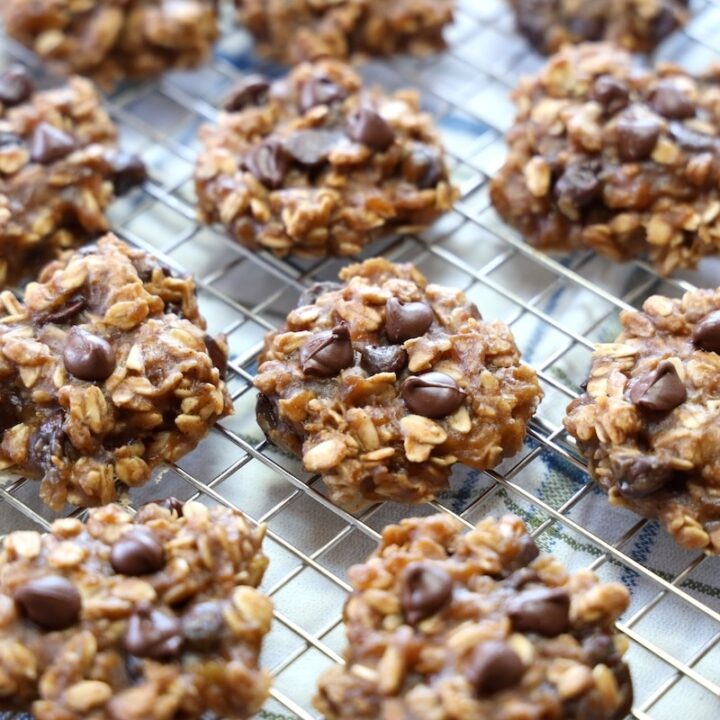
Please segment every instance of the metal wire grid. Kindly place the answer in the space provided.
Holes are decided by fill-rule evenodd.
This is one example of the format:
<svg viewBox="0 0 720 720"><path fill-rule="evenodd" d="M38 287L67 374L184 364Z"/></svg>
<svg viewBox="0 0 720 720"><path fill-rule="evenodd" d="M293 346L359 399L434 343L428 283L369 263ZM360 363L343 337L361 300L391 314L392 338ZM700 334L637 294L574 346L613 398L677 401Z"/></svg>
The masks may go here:
<svg viewBox="0 0 720 720"><path fill-rule="evenodd" d="M310 704L318 671L334 662L342 662L341 605L349 587L344 578L347 565L362 560L374 546L384 525L402 517L447 511L470 526L486 513L510 506L530 518L537 542L548 547L560 536L576 550L566 561L575 568L588 565L604 577L631 578L636 598L618 626L631 640L630 658L638 692L632 716L644 720L669 718L690 703L693 719L715 718L720 696L720 605L700 578L716 560L678 552L666 541L670 565L649 570L636 548L644 533L656 534L657 524L611 509L588 481L584 464L561 426L564 405L577 395L594 341L609 333L622 309L636 307L653 292L676 295L692 286L685 280L661 280L642 261L619 267L584 251L562 259L536 252L500 222L488 206L487 179L503 158L502 134L513 117L506 93L521 73L536 70L541 62L512 31L512 20L501 0L463 0L447 54L429 59L402 59L364 67L364 75L389 87L413 85L421 87L427 107L438 117L463 195L456 209L421 237L394 238L371 248L395 260L412 260L435 281L462 287L488 317L504 318L512 327L521 348L538 371L547 397L531 427L527 448L495 470L474 478L472 495L466 498L459 482L437 502L417 507L377 503L351 515L327 500L322 483L268 444L254 423L252 377L264 333L281 322L307 282L335 277L340 261L304 262L248 252L230 241L217 229L203 228L195 221L191 177L197 125L214 118L217 101L250 64L249 39L229 22L214 62L203 70L122 89L107 100L128 147L141 151L151 169L152 181L113 209L114 230L126 239L163 257L171 265L194 272L199 282L200 305L213 330L228 334L232 357L230 383L237 414L219 425L196 451L157 475L163 482L130 491L133 505L170 494L238 507L269 528L266 550L272 561L263 587L276 603L275 622L263 659L275 676L275 689L260 717L294 716L305 720L317 717ZM659 56L698 70L719 55L720 0L701 0L694 4L694 22L663 45ZM4 533L33 524L46 529L53 515L39 502L34 484L14 477L0 489L0 526ZM560 494L546 497L541 486L528 478L551 458L567 479ZM665 633L666 618L681 618L686 627L701 628L689 643L678 642L677 633ZM6 41L0 52L37 67L37 60L22 47ZM568 308L588 305L592 309L568 314Z"/></svg>

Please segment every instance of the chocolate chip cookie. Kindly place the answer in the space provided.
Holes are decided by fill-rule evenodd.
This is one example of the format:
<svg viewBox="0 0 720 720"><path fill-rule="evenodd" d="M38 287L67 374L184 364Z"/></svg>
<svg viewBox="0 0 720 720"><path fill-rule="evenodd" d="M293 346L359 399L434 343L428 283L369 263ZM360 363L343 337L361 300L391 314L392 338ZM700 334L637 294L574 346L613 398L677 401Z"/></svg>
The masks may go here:
<svg viewBox="0 0 720 720"><path fill-rule="evenodd" d="M290 65L323 57L349 58L358 55L387 56L399 53L423 54L444 48L443 29L452 22L456 0L320 0L236 0L239 18L255 37L259 54Z"/></svg>
<svg viewBox="0 0 720 720"><path fill-rule="evenodd" d="M71 78L66 85L47 91L36 91L29 75L23 67L15 65L0 74L0 288L37 271L44 261L54 258L59 250L76 245L87 238L107 231L108 223L104 211L116 195L120 195L144 181L146 174L140 158L122 153L116 145L116 128L101 105L101 99L87 79Z"/></svg>
<svg viewBox="0 0 720 720"><path fill-rule="evenodd" d="M0 467L40 480L40 497L56 510L66 502L84 506L104 504L117 498L117 486L140 486L149 479L151 468L163 461L174 461L195 447L216 419L230 413L233 408L222 376L228 353L223 339L213 339L205 333L205 322L198 312L193 279L178 276L145 252L130 248L111 235L97 243L46 266L36 283L29 284L22 302L8 290L0 295Z"/></svg>
<svg viewBox="0 0 720 720"><path fill-rule="evenodd" d="M569 720L622 720L632 704L632 680L622 657L628 641L614 631L614 622L630 602L627 590L619 584L602 584L589 569L570 576L555 558L541 554L519 519L509 516L496 520L487 518L463 536L461 523L444 514L421 519L409 519L384 529L379 547L366 563L349 569L353 591L343 611L348 642L345 667L333 667L321 677L315 704L328 720L374 720L381 718L496 720L555 718Z"/></svg>
<svg viewBox="0 0 720 720"><path fill-rule="evenodd" d="M482 321L477 308L460 291L430 284L412 265L396 265L378 257L343 269L340 274L341 284L329 283L310 289L279 331L268 334L255 383L260 392L257 407L258 422L271 442L302 458L306 470L321 473L335 502L351 507L364 498L414 502L426 501L446 486L453 464L459 462L478 469L491 468L520 449L529 422L542 395L535 372L521 361L511 333L503 322Z"/></svg>
<svg viewBox="0 0 720 720"><path fill-rule="evenodd" d="M209 54L218 35L217 18L217 0L81 0L3 0L5 27L8 34L33 50L55 70L65 74L76 73L90 76L104 86L111 86L123 78L139 78L158 74L168 69L193 67L201 63Z"/></svg>
<svg viewBox="0 0 720 720"><path fill-rule="evenodd" d="M677 267L693 267L702 256L719 252L720 238L720 66L699 79L675 66L664 64L653 71L635 69L630 55L607 44L589 45L566 49L552 58L537 76L522 80L514 95L518 108L517 120L507 135L508 159L491 185L491 198L499 214L538 248L570 250L586 246L621 262L638 256L650 258L660 273L667 274Z"/></svg>
<svg viewBox="0 0 720 720"><path fill-rule="evenodd" d="M270 675L257 667L261 645L272 619L272 603L257 590L268 562L261 550L264 528L253 528L241 514L224 508L209 509L196 501L182 505L176 501L143 506L135 517L114 504L91 510L86 523L70 518L56 520L47 534L28 531L14 532L5 537L0 563L0 711L30 710L36 720L167 720L171 718L200 718L208 709L224 717L247 718L255 714L268 694Z"/></svg>
<svg viewBox="0 0 720 720"><path fill-rule="evenodd" d="M564 45L590 41L606 40L633 52L649 52L671 33L688 20L688 0L509 0L515 13L518 30L527 37L533 46L541 52L549 54L560 50Z"/></svg>
<svg viewBox="0 0 720 720"><path fill-rule="evenodd" d="M418 98L413 92L398 92L391 96L363 87L360 77L345 63L329 60L298 66L288 77L271 85L259 76L250 76L228 97L217 126L204 126L199 133L204 147L197 162L195 177L200 216L204 222L222 222L234 239L251 248L265 248L282 257L290 253L308 257L355 254L371 240L383 234L421 230L452 206L457 194L450 183L442 145L429 116L419 111Z"/></svg>
<svg viewBox="0 0 720 720"><path fill-rule="evenodd" d="M658 518L683 548L720 553L720 503L716 489L720 480L720 447L716 442L720 413L717 397L717 382L720 372L720 290L699 290L686 293L680 300L655 295L644 302L643 311L622 313L623 331L614 343L599 344L594 353L586 392L568 407L565 424L588 460L593 478L608 493L611 504L625 506L644 516Z"/></svg>

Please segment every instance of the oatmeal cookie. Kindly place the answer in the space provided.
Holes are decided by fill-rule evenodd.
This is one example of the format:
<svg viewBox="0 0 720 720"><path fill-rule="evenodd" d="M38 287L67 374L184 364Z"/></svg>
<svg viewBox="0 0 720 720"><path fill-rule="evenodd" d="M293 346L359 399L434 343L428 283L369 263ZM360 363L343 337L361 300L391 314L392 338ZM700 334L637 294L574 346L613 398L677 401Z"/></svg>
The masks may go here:
<svg viewBox="0 0 720 720"><path fill-rule="evenodd" d="M682 547L720 554L720 502L717 489L720 484L720 406L717 399L720 364L720 290L699 290L686 293L680 300L655 295L644 302L643 311L626 311L621 316L623 331L614 343L599 344L594 353L586 392L569 405L565 425L588 460L593 478L608 493L611 504L625 506L644 516L658 518Z"/></svg>
<svg viewBox="0 0 720 720"><path fill-rule="evenodd" d="M224 508L209 509L195 501L184 505L173 500L144 506L134 518L115 504L91 510L87 522L69 518L56 520L47 535L25 530L7 535L0 559L0 710L31 710L35 720L168 720L172 718L199 719L208 709L225 717L248 718L256 712L268 694L270 675L258 667L259 650L272 620L272 604L257 589L268 561L260 551L265 527L253 528L241 514Z"/></svg>
<svg viewBox="0 0 720 720"><path fill-rule="evenodd" d="M217 126L204 125L200 133L204 147L197 162L195 176L200 217L204 222L223 222L231 236L249 248L265 248L281 256L291 253L308 257L356 254L366 243L383 234L421 230L451 207L457 195L449 180L442 144L429 116L420 112L417 95L409 91L386 95L379 90L364 88L358 74L343 62L329 60L298 66L288 77L271 85L258 76L248 76L227 100Z"/></svg>
<svg viewBox="0 0 720 720"><path fill-rule="evenodd" d="M482 320L476 306L467 300L462 292L430 284L412 265L394 265L380 258L344 268L339 275L344 284L327 284L311 289L281 329L267 336L255 385L260 391L257 408L258 422L271 442L302 458L307 471L321 472L335 502L353 507L363 498L415 502L426 501L446 486L454 462L480 469L491 468L520 449L528 423L542 395L535 372L521 361L511 333L506 324Z"/></svg>
<svg viewBox="0 0 720 720"><path fill-rule="evenodd" d="M518 108L517 120L507 136L509 157L491 185L491 198L499 214L537 247L569 250L586 246L620 261L646 255L663 275L678 267L693 267L701 256L717 252L720 246L720 65L702 78L693 77L673 65L662 65L652 72L635 69L630 55L611 46L591 44L565 50L552 58L539 75L522 80L514 95Z"/></svg>
<svg viewBox="0 0 720 720"><path fill-rule="evenodd" d="M606 40L633 52L649 52L677 28L685 24L688 18L688 0L509 0L515 13L517 28L538 51L548 54L558 51L566 44Z"/></svg>
<svg viewBox="0 0 720 720"><path fill-rule="evenodd" d="M399 53L423 54L444 48L443 29L452 23L456 0L236 0L239 18L255 37L260 55L291 65L324 57L348 58L355 56L388 56Z"/></svg>
<svg viewBox="0 0 720 720"><path fill-rule="evenodd" d="M73 246L90 236L106 232L109 226L104 211L116 195L122 194L145 179L145 169L140 159L119 151L116 142L116 129L90 82L80 78L71 78L66 85L47 91L35 91L31 78L23 67L15 65L0 74L0 287L16 281L39 268L42 262L54 258L60 249Z"/></svg>
<svg viewBox="0 0 720 720"><path fill-rule="evenodd" d="M333 667L321 677L315 704L328 720L369 720L411 717L415 720L515 720L537 718L572 720L622 720L632 704L632 680L622 657L628 642L614 631L614 622L629 604L629 594L621 584L602 584L589 569L570 576L552 556L541 555L520 519L508 516L498 520L487 518L463 536L461 523L444 514L421 519L409 519L384 529L379 548L366 563L349 569L353 591L345 606L344 617L348 642L345 667Z"/></svg>
<svg viewBox="0 0 720 720"><path fill-rule="evenodd" d="M111 235L93 245L46 266L37 282L29 284L22 303L8 290L0 295L0 467L40 480L40 495L47 504L57 510L66 502L84 506L104 504L117 498L117 485L140 486L149 479L151 468L161 462L175 460L194 448L217 418L230 413L232 406L222 375L227 357L225 342L205 335L205 322L198 312L193 279L176 275L144 251L129 248Z"/></svg>
<svg viewBox="0 0 720 720"><path fill-rule="evenodd" d="M194 67L208 56L218 34L217 19L217 0L58 0L3 0L5 27L8 34L33 50L55 70L68 74L75 73L90 76L103 85L110 86L124 78L139 78L158 74L167 69Z"/></svg>

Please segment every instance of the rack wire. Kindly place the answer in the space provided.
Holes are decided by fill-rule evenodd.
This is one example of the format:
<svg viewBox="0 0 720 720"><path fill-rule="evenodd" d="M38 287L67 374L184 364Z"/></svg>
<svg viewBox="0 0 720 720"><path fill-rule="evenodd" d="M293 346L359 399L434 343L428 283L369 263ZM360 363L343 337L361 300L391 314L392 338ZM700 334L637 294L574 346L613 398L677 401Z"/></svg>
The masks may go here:
<svg viewBox="0 0 720 720"><path fill-rule="evenodd" d="M456 208L420 237L396 237L373 245L367 252L414 263L434 281L462 287L486 316L508 321L527 360L537 368L546 394L522 452L488 473L458 471L450 489L435 502L417 507L374 503L351 515L330 503L321 481L267 443L255 423L252 381L264 333L281 323L307 283L333 278L343 262L282 260L238 247L218 229L196 223L191 179L198 125L215 119L217 103L242 73L257 69L248 36L226 19L224 35L212 63L193 73L173 73L155 82L125 86L107 99L127 147L142 153L151 170L151 181L112 209L113 229L123 238L154 253L176 268L193 272L198 280L200 304L213 332L227 333L232 356L229 382L237 414L219 424L194 453L157 473L156 482L130 492L131 505L170 495L236 507L269 528L266 550L272 561L263 587L276 603L275 622L262 659L274 675L275 687L259 718L316 718L311 702L317 674L330 664L343 662L342 602L350 588L345 578L347 566L362 561L373 548L384 525L406 516L448 512L470 526L485 514L512 510L528 521L539 544L561 556L572 569L589 566L604 578L624 580L633 589L633 603L617 626L628 638L637 698L631 716L640 720L664 720L689 709L692 720L716 719L720 699L720 584L712 583L718 560L677 550L655 523L610 507L588 480L583 460L561 425L565 405L578 394L594 341L612 337L620 311L638 306L652 293L679 295L712 271L712 261L704 263L704 273L662 280L641 260L621 267L587 252L557 257L537 252L497 219L488 202L488 179L504 158L502 136L514 116L507 94L521 74L537 70L542 62L514 32L512 18L502 0L462 0L446 54L422 59L404 58L363 66L363 75L390 88L414 86L422 90L424 106L437 117L453 162L453 175L463 194ZM697 71L720 56L720 0L693 1L693 23L664 43L657 56ZM35 484L15 476L0 486L0 527L3 533L32 526L47 528L53 516L38 500ZM45 78L31 52L0 38L0 60L20 59ZM273 75L279 68L259 66ZM658 550L647 551L651 539Z"/></svg>

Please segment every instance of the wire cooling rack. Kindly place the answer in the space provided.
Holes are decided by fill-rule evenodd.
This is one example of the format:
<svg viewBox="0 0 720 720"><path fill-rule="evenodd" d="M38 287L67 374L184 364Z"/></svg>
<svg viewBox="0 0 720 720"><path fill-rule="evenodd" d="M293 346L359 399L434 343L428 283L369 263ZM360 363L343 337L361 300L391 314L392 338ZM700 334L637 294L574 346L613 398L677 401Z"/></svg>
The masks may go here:
<svg viewBox="0 0 720 720"><path fill-rule="evenodd" d="M503 135L515 112L506 94L521 74L534 71L543 63L514 32L512 19L502 0L461 0L457 22L450 31L448 52L425 59L401 59L365 65L363 75L390 88L415 86L422 90L425 108L436 116L452 158L454 178L463 194L456 208L420 237L398 237L372 246L367 255L383 253L395 261L412 261L434 281L463 288L487 317L508 321L527 360L537 367L546 395L522 452L487 474L458 469L449 491L434 503L415 507L377 503L350 515L327 500L321 480L303 472L300 464L268 445L254 421L253 376L264 333L280 323L308 282L334 278L342 262L282 260L247 251L227 239L219 229L200 226L195 218L191 177L198 125L214 119L218 102L242 73L260 69L276 75L280 70L253 61L249 37L226 19L224 35L212 63L193 73L173 73L153 83L125 86L107 99L127 148L142 153L153 176L143 189L118 202L111 213L116 233L164 258L167 263L196 274L201 305L212 331L227 333L232 357L229 383L237 414L219 424L195 452L157 473L156 482L130 492L132 505L171 494L234 506L270 528L265 548L272 561L263 587L276 605L274 628L267 641L262 662L273 671L275 687L259 718L316 718L311 702L318 673L341 658L344 641L340 610L348 589L345 570L373 550L383 525L413 515L447 511L471 525L488 513L514 511L528 521L539 544L562 558L573 569L589 565L605 579L621 579L632 588L633 603L618 625L628 637L636 694L633 718L668 720L682 710L690 720L716 720L720 704L720 582L713 583L720 561L679 551L654 523L608 506L605 498L589 483L584 465L562 427L564 409L585 377L593 342L614 336L619 311L638 306L650 293L679 294L696 282L713 286L713 260L685 279L661 280L642 262L618 266L587 252L555 257L536 252L499 221L488 203L488 178L504 159ZM720 55L720 0L694 1L694 22L665 42L656 56L698 71ZM36 484L12 476L0 488L0 530L47 528L54 515L38 501ZM31 52L0 37L0 65L18 58L33 68L41 82L46 79Z"/></svg>

